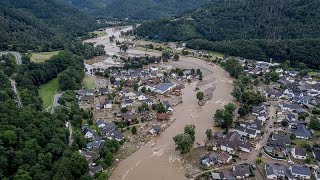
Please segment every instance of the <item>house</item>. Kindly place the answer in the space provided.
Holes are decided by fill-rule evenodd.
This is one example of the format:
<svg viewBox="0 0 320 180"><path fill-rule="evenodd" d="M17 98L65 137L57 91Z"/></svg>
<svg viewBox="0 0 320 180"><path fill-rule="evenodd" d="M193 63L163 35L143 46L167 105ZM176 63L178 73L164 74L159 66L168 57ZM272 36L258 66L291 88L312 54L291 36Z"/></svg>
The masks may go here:
<svg viewBox="0 0 320 180"><path fill-rule="evenodd" d="M155 92L161 94L165 94L167 92L172 90L176 85L177 84L171 83L160 83L159 85L155 86Z"/></svg>
<svg viewBox="0 0 320 180"><path fill-rule="evenodd" d="M218 162L218 163L223 164L229 163L231 160L232 158L233 157L225 152L221 152L218 156L217 158Z"/></svg>
<svg viewBox="0 0 320 180"><path fill-rule="evenodd" d="M86 127L86 128L83 129L84 137L87 139L91 139L95 137L96 134L97 136L97 133L93 130L90 129Z"/></svg>
<svg viewBox="0 0 320 180"><path fill-rule="evenodd" d="M300 159L302 160L307 158L307 153L306 148L304 148L294 147L291 152L292 156L296 159Z"/></svg>
<svg viewBox="0 0 320 180"><path fill-rule="evenodd" d="M99 166L95 166L91 168L90 168L89 172L91 176L93 176L97 173L103 171L103 169L101 165L97 165Z"/></svg>
<svg viewBox="0 0 320 180"><path fill-rule="evenodd" d="M98 139L95 140L91 142L88 142L87 145L87 149L101 149L99 148L103 147L104 143L104 140Z"/></svg>
<svg viewBox="0 0 320 180"><path fill-rule="evenodd" d="M267 113L265 112L261 112L257 115L257 119L263 121L261 122L265 122L267 118Z"/></svg>
<svg viewBox="0 0 320 180"><path fill-rule="evenodd" d="M94 151L90 151L87 149L81 149L83 150L79 150L79 153L84 157L85 157L88 162L89 166L89 168L93 166L94 165L94 161L98 159L99 157L99 153Z"/></svg>
<svg viewBox="0 0 320 180"><path fill-rule="evenodd" d="M276 148L284 149L287 146L291 144L290 136L285 134L279 133L277 134L273 134L271 138L268 139L268 146L270 146Z"/></svg>
<svg viewBox="0 0 320 180"><path fill-rule="evenodd" d="M78 92L79 97L80 96L93 96L95 92L93 89L88 89L90 90L84 89L80 90Z"/></svg>
<svg viewBox="0 0 320 180"><path fill-rule="evenodd" d="M94 101L94 96L92 95L88 95L86 96L79 96L78 99L81 103L82 102L89 103Z"/></svg>
<svg viewBox="0 0 320 180"><path fill-rule="evenodd" d="M106 125L106 124L103 119L99 119L96 121L96 125L101 129L105 127Z"/></svg>
<svg viewBox="0 0 320 180"><path fill-rule="evenodd" d="M107 101L109 102L106 102L102 104L104 109L112 109L112 101Z"/></svg>
<svg viewBox="0 0 320 180"><path fill-rule="evenodd" d="M264 105L259 105L261 106L253 106L252 109L252 114L256 116L257 116L261 113L267 113L266 108Z"/></svg>
<svg viewBox="0 0 320 180"><path fill-rule="evenodd" d="M133 100L137 98L137 94L133 92L127 92L129 93L125 93L125 97L131 100Z"/></svg>
<svg viewBox="0 0 320 180"><path fill-rule="evenodd" d="M310 179L311 177L311 172L309 167L299 166L290 166L289 169L292 176L296 178L293 178L293 179L297 178L302 179Z"/></svg>
<svg viewBox="0 0 320 180"><path fill-rule="evenodd" d="M236 140L235 140L239 149L239 150L249 153L251 151L251 147L250 143L246 141Z"/></svg>
<svg viewBox="0 0 320 180"><path fill-rule="evenodd" d="M124 108L130 106L134 105L133 104L133 100L131 99L125 99L127 100L123 100L121 104L121 107Z"/></svg>
<svg viewBox="0 0 320 180"><path fill-rule="evenodd" d="M148 97L143 94L142 94L138 96L138 100L140 101L144 101L148 99Z"/></svg>
<svg viewBox="0 0 320 180"><path fill-rule="evenodd" d="M162 105L166 108L167 112L173 112L173 109L170 104L169 101L164 101L163 100Z"/></svg>
<svg viewBox="0 0 320 180"><path fill-rule="evenodd" d="M232 173L228 171L225 171L217 173L211 172L210 176L210 180L234 180L236 179Z"/></svg>
<svg viewBox="0 0 320 180"><path fill-rule="evenodd" d="M199 164L200 163L202 165L204 165L208 167L212 166L218 163L217 156L215 153L211 153L206 155L200 160Z"/></svg>
<svg viewBox="0 0 320 180"><path fill-rule="evenodd" d="M237 149L237 143L235 142L223 139L219 139L221 140L218 140L218 145L219 145L221 150L224 151L225 151L231 154L235 154L235 153Z"/></svg>
<svg viewBox="0 0 320 180"><path fill-rule="evenodd" d="M245 164L240 164L242 165L237 165L233 166L233 172L236 178L239 179L243 179L249 177L251 173L249 165Z"/></svg>
<svg viewBox="0 0 320 180"><path fill-rule="evenodd" d="M149 134L153 135L157 135L160 134L161 131L161 127L159 125L155 125L149 130Z"/></svg>
<svg viewBox="0 0 320 180"><path fill-rule="evenodd" d="M240 127L242 126L238 127L235 129L233 129L233 131L237 131L241 136L255 139L257 135L257 131L253 129L245 128L247 127Z"/></svg>
<svg viewBox="0 0 320 180"><path fill-rule="evenodd" d="M319 161L320 161L320 148L313 148L313 152L312 153L315 159Z"/></svg>
<svg viewBox="0 0 320 180"><path fill-rule="evenodd" d="M298 125L296 130L292 130L292 133L297 137L295 138L304 139L308 139L312 137L310 129L309 131L304 124L300 124Z"/></svg>
<svg viewBox="0 0 320 180"><path fill-rule="evenodd" d="M144 102L145 103L149 106L151 106L155 103L154 102L153 100L148 98L149 99L145 99Z"/></svg>
<svg viewBox="0 0 320 180"><path fill-rule="evenodd" d="M112 123L105 123L104 127L102 127L100 132L101 132L102 135L106 137L111 135L114 130L118 128L117 127L114 122L110 122Z"/></svg>
<svg viewBox="0 0 320 180"><path fill-rule="evenodd" d="M124 138L123 134L118 130L116 129L117 130L113 130L113 132L111 134L115 140L117 140L119 142L123 140Z"/></svg>
<svg viewBox="0 0 320 180"><path fill-rule="evenodd" d="M266 164L265 165L265 170L267 179L285 179L285 178L287 175L287 168L284 166L280 164L274 164L268 163Z"/></svg>
<svg viewBox="0 0 320 180"><path fill-rule="evenodd" d="M170 118L170 114L166 113L157 113L157 115L156 116L158 121L169 120Z"/></svg>
<svg viewBox="0 0 320 180"><path fill-rule="evenodd" d="M124 114L122 118L123 120L124 121L129 124L133 122L137 121L138 117L137 115L132 115L128 113L125 115Z"/></svg>
<svg viewBox="0 0 320 180"><path fill-rule="evenodd" d="M98 91L100 95L105 95L109 94L109 92L108 88L99 88L99 91Z"/></svg>

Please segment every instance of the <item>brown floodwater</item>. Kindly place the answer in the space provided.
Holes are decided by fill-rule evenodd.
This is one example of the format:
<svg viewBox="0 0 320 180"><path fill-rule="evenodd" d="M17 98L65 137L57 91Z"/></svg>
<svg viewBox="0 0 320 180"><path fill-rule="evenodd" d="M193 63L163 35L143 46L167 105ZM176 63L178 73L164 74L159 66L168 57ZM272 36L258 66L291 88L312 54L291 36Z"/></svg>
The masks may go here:
<svg viewBox="0 0 320 180"><path fill-rule="evenodd" d="M157 180L181 180L185 179L186 169L181 161L181 157L178 152L175 151L175 147L173 137L178 134L183 132L185 125L192 124L196 125L196 137L194 147L196 147L204 142L206 138L205 134L206 130L214 127L213 116L216 110L222 107L229 102L234 101L230 93L232 89L232 80L227 73L223 69L216 65L209 65L209 63L196 58L181 56L179 61L171 62L172 65L176 67L187 68L199 68L204 72L204 76L203 80L208 83L201 85L200 90L205 91L206 89L214 87L213 98L206 102L205 106L199 106L197 101L195 88L198 82L193 82L184 86L182 97L183 103L180 104L174 107L173 117L175 120L162 134L144 145L137 151L126 159L122 160L114 170L111 176L110 180L146 180L150 179ZM160 53L129 49L128 54L141 54L160 55ZM95 42L98 44L108 44L108 37L101 37L93 40L89 40L86 42ZM111 47L114 45L107 45L106 50L108 54L117 54L119 50ZM107 28L108 36L111 36L114 31Z"/></svg>

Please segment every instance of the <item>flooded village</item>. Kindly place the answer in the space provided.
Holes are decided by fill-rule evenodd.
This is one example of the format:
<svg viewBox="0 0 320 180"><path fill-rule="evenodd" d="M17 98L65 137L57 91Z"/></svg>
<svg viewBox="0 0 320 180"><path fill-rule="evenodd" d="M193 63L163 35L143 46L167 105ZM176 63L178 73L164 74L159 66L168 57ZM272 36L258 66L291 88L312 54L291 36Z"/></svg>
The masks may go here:
<svg viewBox="0 0 320 180"><path fill-rule="evenodd" d="M84 41L98 45L103 45L107 55L85 61L86 76L94 80L95 88L79 90L76 95L81 108L91 110L95 121L91 122L83 122L83 134L88 141L86 149L80 151L87 158L92 175L105 170L94 162L99 158L97 153L106 140L117 140L121 145L115 156L116 161L110 169L104 169L112 173L110 178L115 180L134 179L270 179L301 179L320 178L318 167L320 152L318 139L319 129L313 129L313 123L318 122L320 95L318 77L300 73L300 70L287 70L278 63L257 62L244 59L239 57L213 56L208 53L187 49L182 45L168 43L159 49L161 45L138 41L128 33L132 30L132 26L103 29L107 35ZM176 149L174 137L183 131L186 125L195 125L195 139L190 153L181 155ZM231 77L226 65L231 58L244 68L244 74L238 78ZM220 125L217 110L226 112L230 110L232 122L229 128L224 127L224 122ZM235 92L238 86L243 88L243 95L247 90L256 93L257 97L236 98ZM171 49L169 56L164 56L164 48ZM204 97L199 100L197 92L203 92ZM220 121L226 121L224 116Z"/></svg>

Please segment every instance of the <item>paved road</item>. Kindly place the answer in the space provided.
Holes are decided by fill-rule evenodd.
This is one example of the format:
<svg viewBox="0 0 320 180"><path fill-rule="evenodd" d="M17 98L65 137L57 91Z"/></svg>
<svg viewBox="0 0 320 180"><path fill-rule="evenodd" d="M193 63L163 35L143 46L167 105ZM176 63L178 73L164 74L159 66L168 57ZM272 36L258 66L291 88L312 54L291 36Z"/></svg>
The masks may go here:
<svg viewBox="0 0 320 180"><path fill-rule="evenodd" d="M20 53L19 52L11 51L3 51L5 52L0 52L0 55L5 55L9 53L10 53L15 56L17 64L17 65L21 65L22 63L22 58L20 57L22 57Z"/></svg>
<svg viewBox="0 0 320 180"><path fill-rule="evenodd" d="M22 107L21 99L18 90L17 92L16 83L13 79L10 78L11 85L13 89L15 94L16 94L18 107Z"/></svg>
<svg viewBox="0 0 320 180"><path fill-rule="evenodd" d="M5 52L0 52L0 55L5 55L10 53L11 54L15 56L16 61L17 65L21 65L22 64L22 60L21 55L19 52L11 51L3 51ZM16 81L15 83L14 79L10 78L11 85L15 93L16 94L18 107L22 107L21 99L16 87ZM15 75L14 73L13 77Z"/></svg>
<svg viewBox="0 0 320 180"><path fill-rule="evenodd" d="M54 96L53 104L52 105L51 113L52 115L55 111L56 107L58 107L59 106L58 101L62 94L63 93L56 93Z"/></svg>
<svg viewBox="0 0 320 180"><path fill-rule="evenodd" d="M71 147L73 142L73 140L72 133L73 135L72 125L70 120L68 120L68 124L69 134L69 147Z"/></svg>

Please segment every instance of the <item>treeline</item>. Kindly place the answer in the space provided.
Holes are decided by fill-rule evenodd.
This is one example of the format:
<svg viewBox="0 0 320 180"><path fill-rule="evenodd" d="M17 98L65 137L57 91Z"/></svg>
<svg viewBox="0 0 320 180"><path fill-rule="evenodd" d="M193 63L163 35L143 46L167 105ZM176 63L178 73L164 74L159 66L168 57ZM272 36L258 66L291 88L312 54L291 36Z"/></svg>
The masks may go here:
<svg viewBox="0 0 320 180"><path fill-rule="evenodd" d="M67 69L60 74L59 74L58 78L59 86L62 91L69 90L74 90L81 89L81 84L82 80L84 77L84 65L83 63L79 63L68 67Z"/></svg>
<svg viewBox="0 0 320 180"><path fill-rule="evenodd" d="M310 67L320 69L320 61L317 60L320 58L320 38L315 39L302 39L280 40L268 40L264 39L246 40L224 41L214 42L206 40L200 39L191 40L187 42L187 47L190 48L199 50L201 49L213 51L220 52L235 56L240 56L249 59L253 59L257 60L268 61L272 58L273 61L278 62L283 62L286 60L290 60L293 65L297 65L302 62L306 64Z"/></svg>
<svg viewBox="0 0 320 180"><path fill-rule="evenodd" d="M202 5L208 4L212 0L204 0L200 1L194 0L186 0L182 1L166 0L158 1L160 0L145 0L141 1L133 0L116 0L118 1L101 0L98 4L91 0L74 0L70 3L87 13L97 18L113 18L122 19L129 18L129 20L153 19L157 19L171 16L179 14L187 10L193 9ZM65 0L69 3L71 1Z"/></svg>
<svg viewBox="0 0 320 180"><path fill-rule="evenodd" d="M105 55L106 53L104 49L105 46L103 45L97 45L95 48L93 43L83 43L80 41L73 41L72 43L68 43L65 45L65 49L66 49L73 53L74 54L81 56L82 56L86 59L89 59L95 57L93 56L98 56Z"/></svg>
<svg viewBox="0 0 320 180"><path fill-rule="evenodd" d="M0 49L5 49L16 50L20 52L24 52L30 49L42 52L43 51L51 51L55 49L63 49L65 43L77 37L85 35L96 27L94 20L78 10L61 1L55 0L40 0L36 1L32 0L17 0L13 1L9 0L2 0L0 3L0 20L1 24L0 33Z"/></svg>
<svg viewBox="0 0 320 180"><path fill-rule="evenodd" d="M311 67L318 67L320 65L318 59L320 56L319 50L320 34L320 11L316 8L320 6L320 2L316 0L296 0L298 1L284 0L277 1L269 0L247 0L249 1L239 0L232 1L224 0L218 0L207 6L199 8L180 17L173 20L169 19L149 22L144 23L135 30L138 36L150 39L164 41L188 41L187 46L194 49L202 49L216 51L252 59L265 60L272 58L277 61L282 61L289 60L292 62L304 62Z"/></svg>

